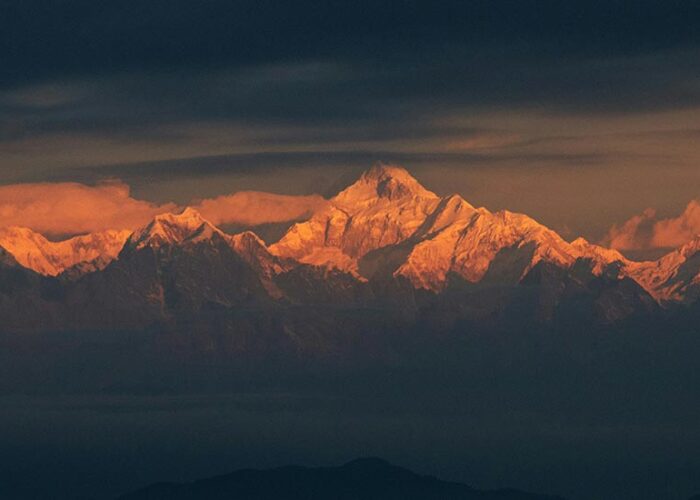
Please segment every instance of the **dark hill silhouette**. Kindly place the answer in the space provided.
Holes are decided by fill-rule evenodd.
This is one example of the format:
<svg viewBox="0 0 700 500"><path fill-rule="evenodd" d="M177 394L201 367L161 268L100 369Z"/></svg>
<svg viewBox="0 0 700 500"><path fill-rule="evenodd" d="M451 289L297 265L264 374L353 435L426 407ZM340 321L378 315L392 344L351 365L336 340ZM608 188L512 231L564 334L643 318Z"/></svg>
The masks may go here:
<svg viewBox="0 0 700 500"><path fill-rule="evenodd" d="M313 468L291 466L265 470L240 470L227 475L218 476L189 483L158 483L122 496L118 500L218 500L222 499L255 500L438 500L556 500L561 498L509 490L480 491L460 483L446 482L430 476L424 476L375 458L365 458L352 461L342 466Z"/></svg>

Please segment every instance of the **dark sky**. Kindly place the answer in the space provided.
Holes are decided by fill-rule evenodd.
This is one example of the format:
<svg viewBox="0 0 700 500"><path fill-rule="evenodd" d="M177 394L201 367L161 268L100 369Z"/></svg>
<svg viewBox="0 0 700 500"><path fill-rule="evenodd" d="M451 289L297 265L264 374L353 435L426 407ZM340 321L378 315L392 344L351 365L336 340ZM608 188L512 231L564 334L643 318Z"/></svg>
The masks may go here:
<svg viewBox="0 0 700 500"><path fill-rule="evenodd" d="M0 1L0 184L70 181L93 183L105 178L118 178L131 185L133 196L157 202L186 201L250 188L290 194L328 193L375 161L400 162L430 188L443 195L456 190L475 204L526 212L565 234L600 238L609 226L651 206L668 215L678 213L700 190L698 107L700 103L700 3L692 1L352 1L118 1Z"/></svg>

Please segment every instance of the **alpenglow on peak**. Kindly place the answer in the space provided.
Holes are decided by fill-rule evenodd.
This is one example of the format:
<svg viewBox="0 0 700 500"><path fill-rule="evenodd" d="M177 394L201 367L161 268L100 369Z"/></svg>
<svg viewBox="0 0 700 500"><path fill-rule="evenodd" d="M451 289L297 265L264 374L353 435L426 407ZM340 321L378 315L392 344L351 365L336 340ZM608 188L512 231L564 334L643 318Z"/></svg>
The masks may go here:
<svg viewBox="0 0 700 500"><path fill-rule="evenodd" d="M223 234L220 230L204 219L196 209L188 207L178 214L166 213L157 215L149 224L133 233L126 245L137 249L149 246L159 246L163 244L171 244L180 243L197 236L209 237L215 233Z"/></svg>
<svg viewBox="0 0 700 500"><path fill-rule="evenodd" d="M423 187L406 169L398 166L381 164L377 164L363 173L358 180L334 197L333 201L343 204L350 204L376 198L393 201L405 198L413 198L436 199L437 195Z"/></svg>

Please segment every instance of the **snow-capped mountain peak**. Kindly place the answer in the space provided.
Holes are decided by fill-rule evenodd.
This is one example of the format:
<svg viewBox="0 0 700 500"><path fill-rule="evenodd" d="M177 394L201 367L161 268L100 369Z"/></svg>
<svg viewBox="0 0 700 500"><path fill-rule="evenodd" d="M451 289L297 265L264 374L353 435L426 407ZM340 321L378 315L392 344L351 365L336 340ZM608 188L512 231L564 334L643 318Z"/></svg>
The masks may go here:
<svg viewBox="0 0 700 500"><path fill-rule="evenodd" d="M579 238L569 243L556 232L524 214L473 206L459 195L440 197L420 185L404 168L381 165L366 171L357 181L315 211L308 220L293 225L279 241L269 247L253 231L227 235L190 207L179 213L162 213L131 235L123 246L127 232L96 233L54 243L26 228L7 228L0 231L0 271L12 278L18 265L30 268L52 276L71 268L55 285L75 294L65 304L77 304L97 291L102 294L93 306L98 310L113 297L124 300L130 311L143 307L144 322L165 316L170 322L168 307L201 315L203 305L219 308L244 303L313 306L339 301L353 308L366 305L382 307L397 305L413 314L429 303L446 307L448 322L452 312L474 321L498 322L501 315L550 320L571 313L594 317L608 323L680 302L688 304L700 301L700 237L655 262L632 262L618 252ZM68 309L66 324L83 311ZM29 288L32 300L43 300L41 293ZM72 281L86 269L91 276Z"/></svg>
<svg viewBox="0 0 700 500"><path fill-rule="evenodd" d="M378 272L385 274L392 268L391 274L407 278L417 288L439 290L445 285L448 274L455 274L470 282L479 282L497 257L502 260L505 253L519 248L521 256L511 270L499 271L516 282L535 265L543 260L562 267L570 267L581 254L553 231L524 215L505 211L493 213L484 208L476 208L458 195L439 197L419 184L407 171L399 167L379 165L367 171L355 183L330 200L329 205L306 222L294 225L271 250L281 257L293 258L303 263L340 269L365 278Z"/></svg>
<svg viewBox="0 0 700 500"><path fill-rule="evenodd" d="M605 247L591 243L583 237L578 237L570 243L571 247L578 251L581 258L598 258L608 262L613 262L618 261L625 264L631 262L617 250Z"/></svg>
<svg viewBox="0 0 700 500"><path fill-rule="evenodd" d="M284 258L293 258L303 263L338 269L357 274L358 259L369 252L405 241L419 229L441 200L436 194L426 189L403 168L379 164L363 173L357 181L331 199L323 209L315 213L308 221L296 224L275 244L269 249L275 254Z"/></svg>
<svg viewBox="0 0 700 500"><path fill-rule="evenodd" d="M264 277L269 278L282 272L285 268L280 259L270 253L264 241L254 233L250 231L245 231L230 236L229 241L232 248L238 255L252 267L261 273Z"/></svg>
<svg viewBox="0 0 700 500"><path fill-rule="evenodd" d="M455 194L441 199L434 210L425 220L422 226L417 230L417 235L428 235L440 231L453 224L459 221L466 221L473 217L478 211L478 210L460 196Z"/></svg>
<svg viewBox="0 0 700 500"><path fill-rule="evenodd" d="M51 276L55 276L76 265L92 263L94 268L100 269L116 257L131 233L127 230L109 230L77 236L61 241L50 241L42 235L28 228L12 226L0 229L0 246L10 253L19 264L40 274Z"/></svg>
<svg viewBox="0 0 700 500"><path fill-rule="evenodd" d="M596 246L581 238L569 244L555 232L526 215L503 210L494 213L484 208L476 208L458 195L439 197L419 184L406 170L399 167L379 165L367 171L353 184L331 199L326 207L312 216L310 220L293 226L279 242L270 248L278 256L322 267L340 269L364 280L379 275L407 278L414 287L438 291L446 287L450 274L475 284L485 278L515 285L541 261L568 270L580 259L589 260L592 274L599 276L615 262L622 268L627 262L619 252Z"/></svg>
<svg viewBox="0 0 700 500"><path fill-rule="evenodd" d="M378 164L363 173L357 181L342 191L331 200L336 204L350 208L382 201L395 202L404 199L413 199L417 198L430 199L437 199L437 195L423 187L408 171L401 167L390 165Z"/></svg>
<svg viewBox="0 0 700 500"><path fill-rule="evenodd" d="M363 173L358 180L329 200L307 220L293 225L278 242L269 247L253 232L228 235L205 219L197 210L187 207L179 213L162 213L129 236L129 231L106 231L54 242L27 228L12 227L0 229L0 246L20 265L45 275L55 276L71 268L75 275L101 269L123 252L152 248L185 246L187 256L197 248L222 258L231 250L256 273L271 296L282 296L276 280L289 271L307 272L303 264L318 267L324 273L334 269L349 274L347 278L366 282L378 279L399 279L407 281L415 288L439 292L459 281L490 286L513 286L541 278L543 271L569 273L577 279L618 281L626 286L630 278L660 303L700 301L700 236L655 262L632 262L617 251L593 244L582 238L567 243L559 234L526 215L503 210L495 212L475 207L457 194L441 197L425 188L402 167L378 165Z"/></svg>
<svg viewBox="0 0 700 500"><path fill-rule="evenodd" d="M655 261L629 263L627 271L629 276L639 283L660 303L669 302L692 302L700 298L700 234L692 240Z"/></svg>
<svg viewBox="0 0 700 500"><path fill-rule="evenodd" d="M166 213L157 215L149 224L133 233L127 245L131 248L138 249L149 247L157 248L163 245L174 245L189 242L196 242L210 239L215 235L224 236L224 233L202 217L200 213L192 207L188 207L178 214Z"/></svg>

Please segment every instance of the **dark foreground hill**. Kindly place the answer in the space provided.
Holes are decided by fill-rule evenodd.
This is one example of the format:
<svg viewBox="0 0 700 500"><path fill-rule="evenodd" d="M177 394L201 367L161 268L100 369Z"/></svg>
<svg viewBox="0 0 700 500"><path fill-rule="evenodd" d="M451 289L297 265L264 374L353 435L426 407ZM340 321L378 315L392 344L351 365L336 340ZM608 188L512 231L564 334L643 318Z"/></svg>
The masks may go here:
<svg viewBox="0 0 700 500"><path fill-rule="evenodd" d="M310 468L294 466L265 470L242 470L226 475L199 480L191 483L159 483L122 496L119 500L214 500L225 499L250 500L439 500L562 500L557 497L507 490L481 491L459 483L446 482L430 476L422 476L379 459L369 458L356 460L339 467Z"/></svg>

